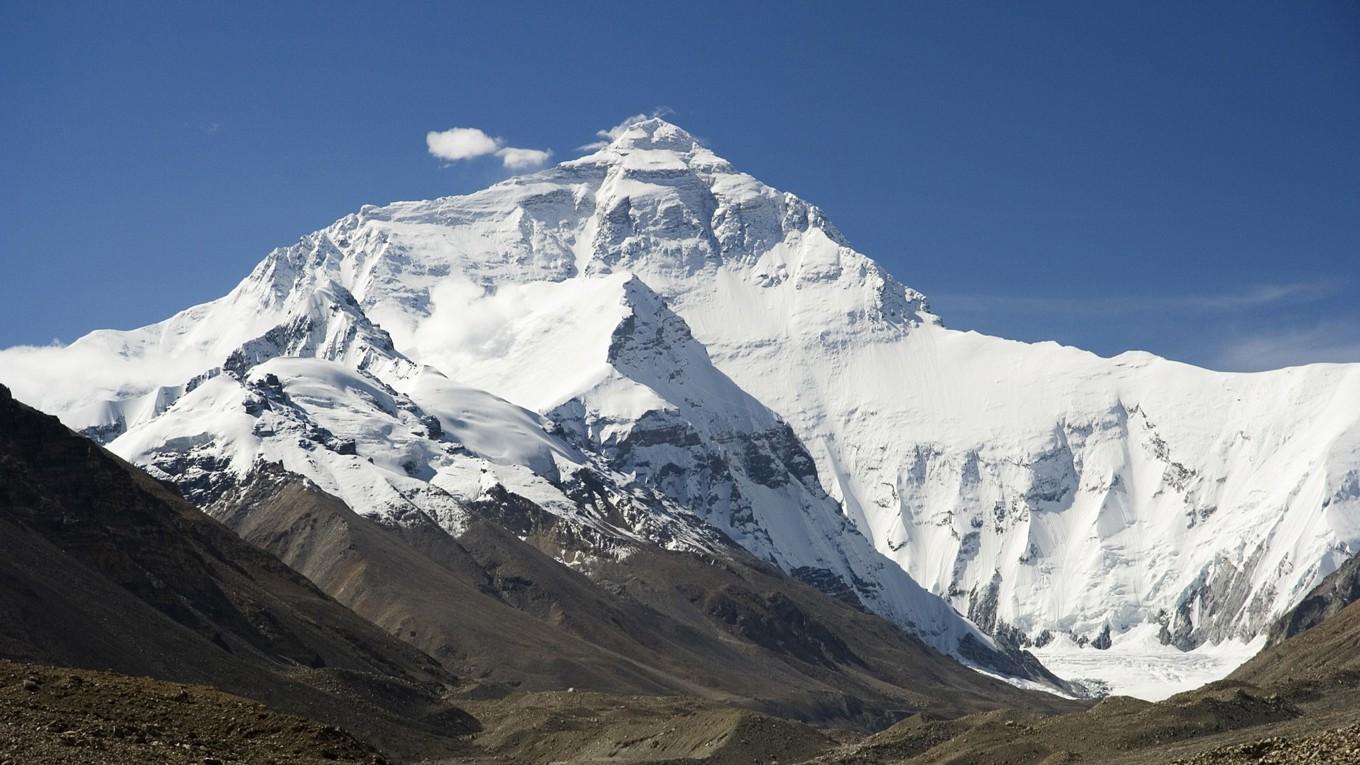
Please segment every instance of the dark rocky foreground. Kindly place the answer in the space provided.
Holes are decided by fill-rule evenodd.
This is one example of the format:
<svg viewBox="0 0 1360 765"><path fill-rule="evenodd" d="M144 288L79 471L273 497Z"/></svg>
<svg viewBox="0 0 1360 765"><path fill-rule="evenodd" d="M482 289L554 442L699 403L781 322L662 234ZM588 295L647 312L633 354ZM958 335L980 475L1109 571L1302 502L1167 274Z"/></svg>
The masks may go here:
<svg viewBox="0 0 1360 765"><path fill-rule="evenodd" d="M117 765L136 763L181 763L201 765L228 763L362 763L376 765L387 761L379 752L341 729L272 710L267 706L209 688L100 672L0 661L0 762L15 765L30 763L70 763L74 765Z"/></svg>
<svg viewBox="0 0 1360 765"><path fill-rule="evenodd" d="M820 764L953 763L981 765L1055 765L1059 763L1122 763L1128 765L1159 765L1172 762L1235 765L1263 762L1356 763L1356 709L1360 709L1360 690L1353 685L1324 690L1296 688L1281 693L1226 681L1154 704L1126 698L1111 698L1082 713L1049 716L1003 711L946 720L917 715L884 731L826 753L812 760ZM1307 754L1315 759L1295 759Z"/></svg>
<svg viewBox="0 0 1360 765"><path fill-rule="evenodd" d="M1106 763L1200 765L1340 765L1360 762L1360 721L1356 721L1357 688L1296 690L1293 695L1264 694L1238 686L1195 691L1157 705L1125 699L1110 699L1083 713L1047 716L1002 710L949 720L921 713L872 736L827 729L685 697L624 696L575 691L517 693L495 699L463 698L459 700L485 727L462 737L464 750L426 759L393 758L339 728L270 709L264 705L209 688L89 671L0 661L0 763L108 763L182 763L189 765L347 762L373 764L404 760L433 765L614 762L728 765L752 763L877 764L897 763L1010 764Z"/></svg>
<svg viewBox="0 0 1360 765"><path fill-rule="evenodd" d="M1259 763L1263 765L1338 765L1360 762L1360 723L1348 727L1290 740L1279 736L1266 738L1249 744L1227 746L1186 759L1177 760L1175 765L1237 765L1241 763Z"/></svg>

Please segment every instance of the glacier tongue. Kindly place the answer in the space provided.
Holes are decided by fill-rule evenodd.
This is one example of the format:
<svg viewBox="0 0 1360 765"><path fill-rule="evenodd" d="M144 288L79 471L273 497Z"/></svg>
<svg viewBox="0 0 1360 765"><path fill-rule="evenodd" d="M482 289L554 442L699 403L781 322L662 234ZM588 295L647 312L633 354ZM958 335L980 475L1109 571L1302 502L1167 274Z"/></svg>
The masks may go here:
<svg viewBox="0 0 1360 765"><path fill-rule="evenodd" d="M1245 644L1344 558L1360 550L1360 365L1317 365L1256 374L1223 374L1134 353L1108 359L1051 343L1025 344L949 329L932 314L926 300L853 248L816 207L743 174L670 122L637 119L593 154L465 196L366 208L271 254L227 296L138 331L93 333L64 349L0 352L0 376L20 396L101 438L134 460L212 474L277 460L371 512L427 511L454 529L462 500L501 484L584 524L605 524L564 494L561 483L585 468L638 499L661 526L608 530L708 545L692 513L762 556L916 629L950 652L977 632L916 582L1015 646L1114 646L1152 634L1164 645ZM261 409L277 386L290 405ZM193 452L210 459L170 466Z"/></svg>

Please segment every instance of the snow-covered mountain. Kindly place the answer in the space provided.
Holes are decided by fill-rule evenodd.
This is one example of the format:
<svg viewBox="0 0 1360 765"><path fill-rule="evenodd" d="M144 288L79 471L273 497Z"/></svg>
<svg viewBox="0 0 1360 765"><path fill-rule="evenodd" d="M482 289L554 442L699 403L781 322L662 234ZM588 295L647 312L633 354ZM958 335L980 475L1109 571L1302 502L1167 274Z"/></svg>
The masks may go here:
<svg viewBox="0 0 1360 765"><path fill-rule="evenodd" d="M723 534L788 571L912 628L950 653L983 638L916 581L1014 645L1127 644L1150 636L1178 649L1253 638L1360 545L1360 365L1319 365L1255 374L1221 374L1136 353L1109 359L1049 343L1029 345L946 328L917 294L852 248L817 208L737 171L680 128L654 118L631 121L596 153L465 196L366 208L271 254L226 297L132 332L97 332L60 349L18 349L0 353L0 379L26 399L206 497L216 482L246 473L259 458L281 462L362 510L395 519L416 510L456 532L463 503L500 484L612 539L638 538L703 550ZM570 484L597 475L636 510L624 519L590 511Z"/></svg>

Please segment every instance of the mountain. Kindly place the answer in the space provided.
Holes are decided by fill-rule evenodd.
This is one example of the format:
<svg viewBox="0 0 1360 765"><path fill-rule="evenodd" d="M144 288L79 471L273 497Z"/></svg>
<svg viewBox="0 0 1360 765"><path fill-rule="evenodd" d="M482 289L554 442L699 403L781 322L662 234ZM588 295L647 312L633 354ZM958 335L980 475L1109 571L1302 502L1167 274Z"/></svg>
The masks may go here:
<svg viewBox="0 0 1360 765"><path fill-rule="evenodd" d="M441 697L457 680L432 659L352 613L270 555L254 548L156 481L45 415L18 402L0 385L0 654L9 659L91 668L217 687L289 712L347 728L390 751L411 755L459 753L458 736L476 728L476 721Z"/></svg>
<svg viewBox="0 0 1360 765"><path fill-rule="evenodd" d="M383 761L365 737L407 757L453 747L445 736L482 729L458 748L459 761L533 762L598 760L741 762L772 759L794 762L1154 763L1351 762L1359 751L1354 650L1360 640L1353 562L1338 569L1278 623L1279 641L1227 680L1156 704L1112 698L1082 713L1047 714L1078 706L1002 684L948 661L879 619L794 581L755 559L717 559L641 544L588 579L539 551L527 538L572 549L569 525L524 499L497 492L457 540L439 528L366 520L311 484L269 463L213 507L240 533L271 548L390 629L419 639L458 637L443 648L481 654L518 665L500 677L485 671L476 685L455 692L481 723L446 702L451 678L429 659L348 613L267 554L248 546L147 476L0 390L0 610L0 651L9 656L115 668L177 682L0 661L3 755L33 762L160 762L183 749L187 760ZM928 709L874 735L828 734L794 723L714 705L733 696L702 691L712 675L729 676L746 689L797 684L783 699L823 705L822 711L772 705L772 711L843 722L878 708L895 683L897 713ZM612 634L597 670L664 686L668 673L664 661L636 662L619 638L632 635L673 658L672 671L708 698L533 691L546 675L563 671ZM361 731L361 738L183 681L208 682ZM427 630L430 611L463 621L454 631ZM703 640L715 620L727 626L724 641ZM1013 706L951 719L938 716L1000 706ZM566 603L569 589L589 603ZM859 721L881 728L883 716ZM491 641L468 636L481 627Z"/></svg>
<svg viewBox="0 0 1360 765"><path fill-rule="evenodd" d="M1222 374L1131 352L1109 360L1051 343L1023 344L947 328L916 292L853 249L818 208L742 174L676 125L652 117L622 125L608 145L587 156L465 196L367 207L270 255L227 296L137 331L92 333L67 347L0 352L0 381L209 506L266 461L279 462L360 513L396 522L422 515L456 536L470 520L466 508L501 490L527 498L590 540L564 561L586 571L642 540L678 550L713 551L724 537L808 583L898 623L947 653L978 664L1029 646L1049 661L1108 646L1154 662L1219 643L1255 643L1276 619L1360 546L1360 366L1318 365L1254 374ZM1101 681L1105 666L1088 660L1084 675ZM597 485L611 501L584 501Z"/></svg>
<svg viewBox="0 0 1360 765"><path fill-rule="evenodd" d="M625 275L603 275L582 289L583 297L600 301L588 314L600 327L578 335L603 343L594 365L574 364L576 392L544 417L408 360L327 272L276 253L223 301L186 311L165 323L129 333L97 333L71 346L76 354L108 354L158 374L220 360L181 384L137 387L110 378L115 397L92 405L84 393L73 391L74 401L101 420L68 416L89 435L114 438L109 447L178 486L192 500L206 508L271 462L307 479L361 513L400 525L432 523L458 537L473 519L467 507L497 492L510 492L561 517L579 541L574 550L553 551L562 563L587 567L644 543L712 555L735 539L751 552L853 604L883 614L946 653L995 671L1053 684L1054 678L1016 650L998 651L991 639L876 553L819 486L812 461L785 424L714 369L683 323L642 283ZM571 341L556 333L569 324L549 315L524 317L527 336L551 343ZM653 475L626 457L660 448L675 452L660 472ZM653 381L668 380L684 408L677 408L628 373ZM711 395L727 411L711 412L696 397ZM624 428L607 428L601 418L615 414ZM686 473L685 481L662 480L678 471Z"/></svg>

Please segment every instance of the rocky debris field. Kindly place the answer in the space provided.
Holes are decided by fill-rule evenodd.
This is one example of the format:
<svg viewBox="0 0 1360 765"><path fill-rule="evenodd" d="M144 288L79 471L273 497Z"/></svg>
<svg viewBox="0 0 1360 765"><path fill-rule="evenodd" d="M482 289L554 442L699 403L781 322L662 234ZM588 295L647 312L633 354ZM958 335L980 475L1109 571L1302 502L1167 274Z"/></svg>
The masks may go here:
<svg viewBox="0 0 1360 765"><path fill-rule="evenodd" d="M421 765L507 765L523 763L678 763L716 765L777 762L828 765L898 765L948 762L984 765L1051 765L1058 762L1136 765L1360 765L1360 685L1322 689L1311 686L1278 694L1237 686L1211 687L1156 704L1114 697L1082 713L1059 715L1000 710L952 719L920 713L874 735L826 729L680 696L626 696L571 690L459 699L485 726L461 738L465 754L421 760ZM0 661L0 765L121 765L134 763L188 765L352 763L386 765L390 758L343 730L273 710L261 704L208 688L108 673Z"/></svg>
<svg viewBox="0 0 1360 765"><path fill-rule="evenodd" d="M204 687L98 672L0 661L0 762L4 765L33 765L45 763L68 765L180 764L191 765L350 763L379 765L387 762L377 751L340 729L274 711L258 703Z"/></svg>
<svg viewBox="0 0 1360 765"><path fill-rule="evenodd" d="M599 763L610 762L745 765L752 763L802 763L859 735L845 731L818 729L805 724L745 710L719 706L696 699L676 696L624 696L578 691L513 694L499 699L459 700L487 726L469 739L474 751L466 757L439 760L439 765L507 765L525 763Z"/></svg>
<svg viewBox="0 0 1360 765"><path fill-rule="evenodd" d="M1360 762L1360 723L1293 740L1277 736L1266 738L1249 744L1224 747L1187 759L1177 760L1174 765L1350 765Z"/></svg>

